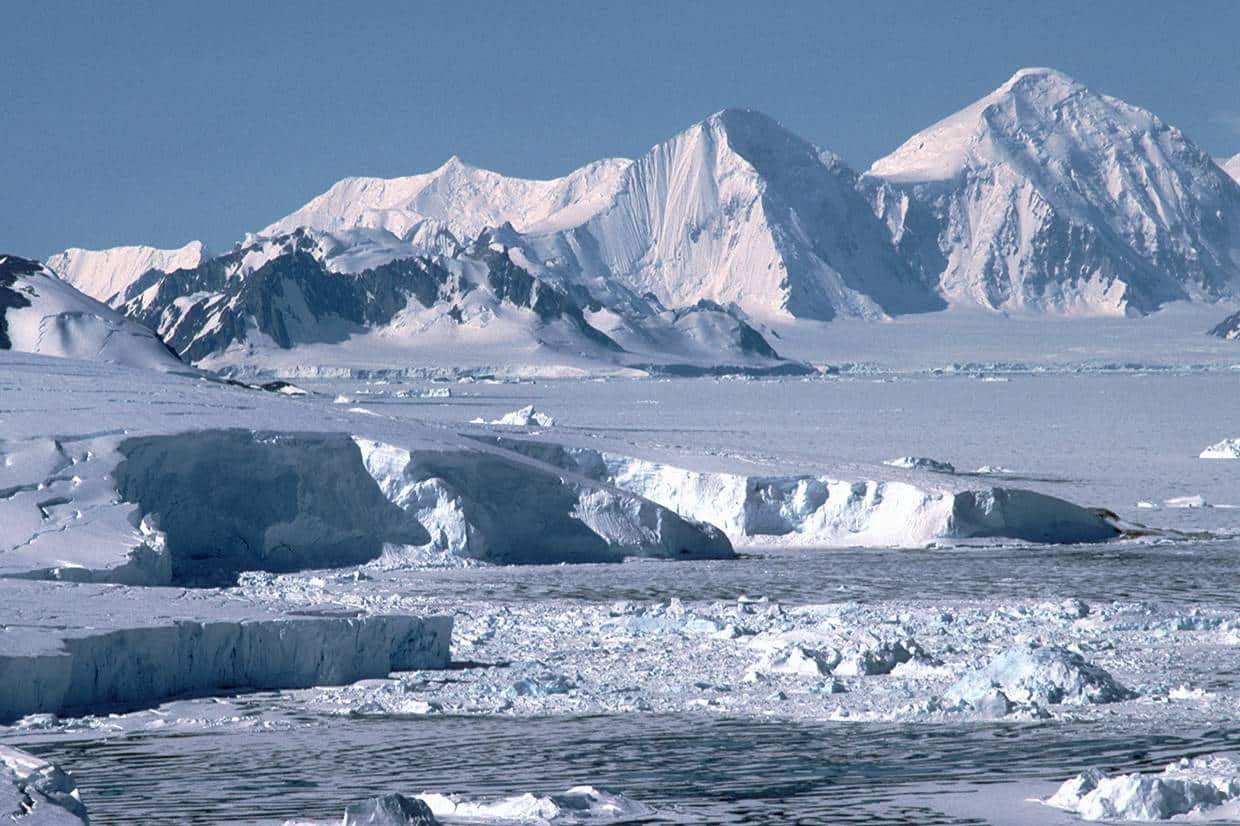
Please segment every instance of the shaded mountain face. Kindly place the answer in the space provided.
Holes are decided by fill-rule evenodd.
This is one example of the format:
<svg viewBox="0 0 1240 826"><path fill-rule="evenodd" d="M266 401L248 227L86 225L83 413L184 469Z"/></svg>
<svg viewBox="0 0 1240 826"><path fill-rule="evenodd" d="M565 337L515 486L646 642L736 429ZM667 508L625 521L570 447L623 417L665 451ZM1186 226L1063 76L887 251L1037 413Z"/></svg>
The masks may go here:
<svg viewBox="0 0 1240 826"><path fill-rule="evenodd" d="M863 180L877 214L886 222L903 257L951 302L1005 310L1092 314L1143 314L1178 298L1209 300L1236 294L1240 273L1240 187L1182 133L1146 111L1092 91L1064 74L1048 69L1021 70L995 92L915 136L890 155L874 163Z"/></svg>
<svg viewBox="0 0 1240 826"><path fill-rule="evenodd" d="M168 370L184 367L178 358L152 331L78 291L39 262L10 255L0 255L0 350L10 350Z"/></svg>
<svg viewBox="0 0 1240 826"><path fill-rule="evenodd" d="M444 322L464 325L481 312L495 313L505 306L528 315L532 327L559 325L581 339L582 345L617 352L620 347L585 321L580 308L563 292L529 275L512 263L506 252L484 247L452 257L401 257L352 273L332 272L324 251L335 249L329 237L299 230L208 260L196 267L169 272L149 271L127 288L122 306L127 314L155 328L187 360L195 363L237 347L290 349L306 343L336 343L391 324L403 313L434 310Z"/></svg>
<svg viewBox="0 0 1240 826"><path fill-rule="evenodd" d="M1227 340L1240 340L1240 312L1236 312L1228 316L1221 322L1209 331L1210 335Z"/></svg>
<svg viewBox="0 0 1240 826"><path fill-rule="evenodd" d="M7 310L16 310L31 307L31 300L19 289L18 278L38 274L43 268L38 262L14 256L2 256L0 260L0 349L13 349L13 342L8 333L8 322L6 316Z"/></svg>

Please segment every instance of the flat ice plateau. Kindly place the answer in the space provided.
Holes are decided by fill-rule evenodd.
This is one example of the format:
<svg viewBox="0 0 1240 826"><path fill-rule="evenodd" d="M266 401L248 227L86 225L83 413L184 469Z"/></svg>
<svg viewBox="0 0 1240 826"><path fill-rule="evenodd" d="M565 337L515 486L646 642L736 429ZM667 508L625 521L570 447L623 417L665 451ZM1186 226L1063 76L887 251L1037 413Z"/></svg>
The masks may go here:
<svg viewBox="0 0 1240 826"><path fill-rule="evenodd" d="M840 358L822 375L778 378L526 377L509 370L291 378L300 392L26 354L0 354L0 683L0 741L32 755L50 785L35 786L14 770L1 802L77 794L94 822L339 823L345 812L419 811L452 823L729 823L782 821L1068 823L1093 816L1235 817L1221 796L1229 755L1240 749L1240 681L1232 664L1240 645L1240 481L1231 462L1202 461L1202 449L1234 434L1235 371L1215 352L1174 363L983 359L929 353L903 366L873 360L833 322ZM74 810L45 801L29 811L76 817ZM917 337L898 321L891 335Z"/></svg>

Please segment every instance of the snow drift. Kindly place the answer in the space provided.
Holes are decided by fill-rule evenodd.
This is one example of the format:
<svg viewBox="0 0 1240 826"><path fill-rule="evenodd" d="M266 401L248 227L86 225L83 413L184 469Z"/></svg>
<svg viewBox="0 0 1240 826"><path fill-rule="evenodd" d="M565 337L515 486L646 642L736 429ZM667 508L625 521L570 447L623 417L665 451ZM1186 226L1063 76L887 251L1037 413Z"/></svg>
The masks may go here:
<svg viewBox="0 0 1240 826"><path fill-rule="evenodd" d="M479 436L510 449L606 483L656 502L690 519L718 526L735 544L766 542L811 547L881 546L916 547L943 540L979 538L1004 538L1053 543L1095 542L1116 537L1117 529L1099 514L1055 497L1017 488L922 487L900 480L839 480L824 476L758 476L721 472L701 472L652 461L594 450L512 438Z"/></svg>

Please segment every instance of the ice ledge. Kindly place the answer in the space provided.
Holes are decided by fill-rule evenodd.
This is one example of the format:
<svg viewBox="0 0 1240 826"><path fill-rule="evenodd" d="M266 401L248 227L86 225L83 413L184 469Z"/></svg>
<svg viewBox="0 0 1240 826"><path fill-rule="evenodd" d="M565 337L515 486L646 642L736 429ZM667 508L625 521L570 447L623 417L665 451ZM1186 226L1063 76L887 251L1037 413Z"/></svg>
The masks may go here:
<svg viewBox="0 0 1240 826"><path fill-rule="evenodd" d="M1048 495L1017 488L994 487L937 489L898 479L841 480L817 475L765 476L723 472L703 472L603 451L514 438L476 436L499 446L601 481L664 506L687 519L715 525L736 545L771 544L806 547L921 547L937 542L973 539L1009 539L1042 543L1081 543L1117 538L1120 530L1100 513Z"/></svg>
<svg viewBox="0 0 1240 826"><path fill-rule="evenodd" d="M174 697L208 695L225 691L277 689L344 684L401 671L446 668L453 620L448 616L368 615L346 610L296 614L219 593L117 586L0 580L0 599L6 606L6 620L0 628L0 724L33 713L78 714L146 707Z"/></svg>

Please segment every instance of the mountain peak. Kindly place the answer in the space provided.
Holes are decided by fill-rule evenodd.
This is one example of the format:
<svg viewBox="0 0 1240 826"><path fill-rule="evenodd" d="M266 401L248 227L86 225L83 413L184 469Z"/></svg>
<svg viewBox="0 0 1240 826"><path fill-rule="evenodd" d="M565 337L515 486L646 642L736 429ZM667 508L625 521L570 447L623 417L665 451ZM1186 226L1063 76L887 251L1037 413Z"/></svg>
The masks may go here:
<svg viewBox="0 0 1240 826"><path fill-rule="evenodd" d="M875 188L903 192L921 202L909 212L886 216L903 245L919 244L918 266L929 277L936 277L953 299L1009 309L1054 309L1068 313L1146 313L1169 301L1187 298L1216 298L1236 289L1234 238L1240 237L1240 193L1201 149L1151 112L1094 91L1056 69L1021 69L995 91L910 138L892 154L875 162L866 176ZM937 225L938 241L930 242L926 229ZM901 198L883 197L891 209Z"/></svg>
<svg viewBox="0 0 1240 826"><path fill-rule="evenodd" d="M472 165L464 161L457 155L453 154L439 167L431 174L434 175L453 172L460 172L483 171L478 167Z"/></svg>
<svg viewBox="0 0 1240 826"><path fill-rule="evenodd" d="M1082 86L1079 82L1070 76L1056 69L1048 67L1025 67L1018 70L1001 86L1000 90L1013 88L1022 83L1051 83L1059 85Z"/></svg>

